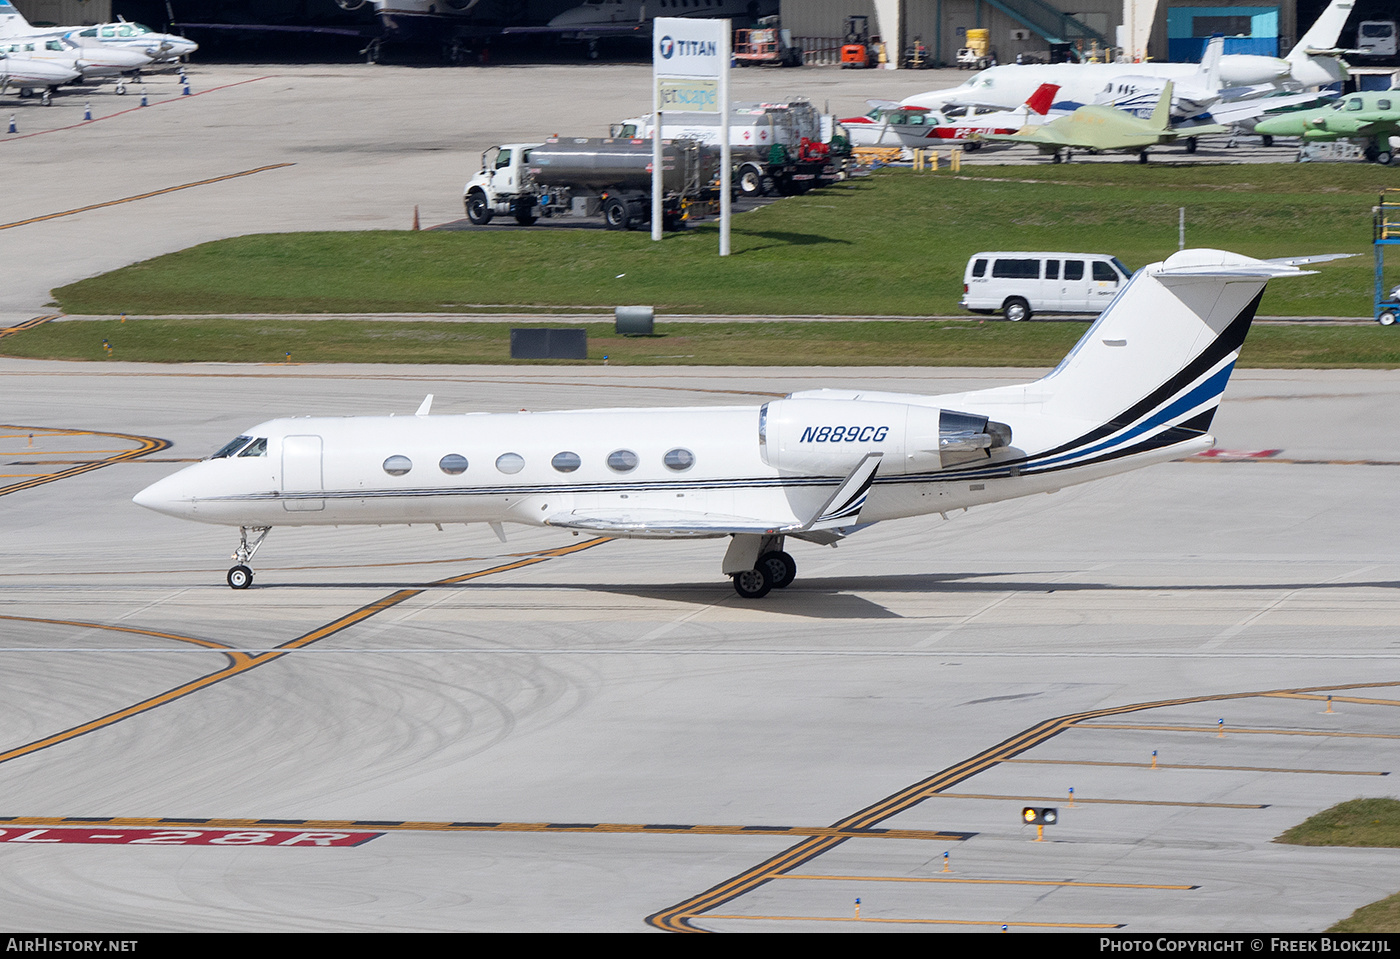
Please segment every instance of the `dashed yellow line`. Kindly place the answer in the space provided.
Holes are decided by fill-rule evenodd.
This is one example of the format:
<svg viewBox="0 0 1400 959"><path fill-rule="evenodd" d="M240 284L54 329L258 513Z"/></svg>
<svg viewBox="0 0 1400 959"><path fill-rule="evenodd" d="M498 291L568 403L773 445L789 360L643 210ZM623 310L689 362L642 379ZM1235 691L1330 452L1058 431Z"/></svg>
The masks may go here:
<svg viewBox="0 0 1400 959"><path fill-rule="evenodd" d="M154 197L192 188L216 183L295 165L291 162L282 162L160 189L118 199L91 204L81 207L3 224L0 224L0 230L8 229L36 223Z"/></svg>
<svg viewBox="0 0 1400 959"><path fill-rule="evenodd" d="M1400 739L1400 734L1372 733L1320 730L1234 727L1226 726L1222 729L1225 735L1265 735L1381 739ZM1162 725L1110 724L1104 723L1080 723L1075 728L1094 730L1098 729L1140 731L1207 733L1218 736L1222 730L1216 726Z"/></svg>
<svg viewBox="0 0 1400 959"><path fill-rule="evenodd" d="M1251 803L1247 804L1156 800L1085 798L1076 794L1073 799L1074 804L1096 804L1231 809L1247 809L1254 810L1267 808L1267 804ZM1067 803L1066 797L1020 796L989 794L966 794L939 792L936 798L972 799L1040 803Z"/></svg>
<svg viewBox="0 0 1400 959"><path fill-rule="evenodd" d="M1023 928L1085 929L1120 929L1125 925L1121 923L1062 923L1040 922L1003 922L996 920L964 920L921 918L846 917L828 916L793 916L726 914L712 914L706 918L714 919L770 921L836 922L896 924L935 925Z"/></svg>
<svg viewBox="0 0 1400 959"><path fill-rule="evenodd" d="M1072 760L1010 759L1003 761L1008 764L1025 764L1156 769L1174 769L1302 774L1330 775L1389 776L1389 771L1367 770L1350 770L1247 766L1231 765L1151 763L1143 762Z"/></svg>

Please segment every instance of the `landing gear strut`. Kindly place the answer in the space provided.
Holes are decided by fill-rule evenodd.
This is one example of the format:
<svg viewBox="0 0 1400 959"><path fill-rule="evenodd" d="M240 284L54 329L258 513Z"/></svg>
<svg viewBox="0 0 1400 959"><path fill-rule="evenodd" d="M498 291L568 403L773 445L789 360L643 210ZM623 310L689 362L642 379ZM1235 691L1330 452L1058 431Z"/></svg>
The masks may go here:
<svg viewBox="0 0 1400 959"><path fill-rule="evenodd" d="M271 527L240 527L240 545L231 556L238 562L228 571L227 578L228 585L234 589L247 589L253 582L253 571L248 565L264 541ZM255 533L256 537L250 545L248 537L250 532Z"/></svg>
<svg viewBox="0 0 1400 959"><path fill-rule="evenodd" d="M737 594L746 599L762 598L775 588L784 588L794 581L797 569L794 558L782 550L783 536L734 535L724 561L723 571L732 578Z"/></svg>

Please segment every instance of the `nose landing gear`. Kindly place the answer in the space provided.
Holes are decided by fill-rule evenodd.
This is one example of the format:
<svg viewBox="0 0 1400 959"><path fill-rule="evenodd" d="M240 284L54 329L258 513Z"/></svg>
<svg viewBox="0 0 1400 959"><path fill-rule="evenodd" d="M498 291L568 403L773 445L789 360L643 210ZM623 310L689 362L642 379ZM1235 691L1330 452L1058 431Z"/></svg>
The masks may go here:
<svg viewBox="0 0 1400 959"><path fill-rule="evenodd" d="M240 527L240 544L231 557L238 562L227 573L227 583L231 588L240 590L249 588L253 581L254 575L252 570L248 565L262 544L271 527ZM257 534L250 546L248 537L250 532Z"/></svg>

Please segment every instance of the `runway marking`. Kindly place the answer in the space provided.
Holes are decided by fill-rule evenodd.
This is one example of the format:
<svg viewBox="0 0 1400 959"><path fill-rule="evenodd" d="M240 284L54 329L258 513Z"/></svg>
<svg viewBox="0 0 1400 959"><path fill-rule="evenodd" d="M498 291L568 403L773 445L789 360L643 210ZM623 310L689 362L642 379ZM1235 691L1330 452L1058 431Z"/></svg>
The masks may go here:
<svg viewBox="0 0 1400 959"><path fill-rule="evenodd" d="M823 881L827 880L869 882L945 883L983 885L1012 885L1153 890L1158 891L1188 891L1198 889L1200 885L1178 884L1157 884L1090 882L1066 880L996 879L944 876L910 877L862 875L790 874L774 878L783 879Z"/></svg>
<svg viewBox="0 0 1400 959"><path fill-rule="evenodd" d="M0 424L0 431L19 431L15 434L5 434L11 438L32 434L50 436L82 436L105 437L137 443L136 448L118 452L103 459L79 462L65 469L50 473L30 475L27 479L0 487L0 496L5 495L74 476L120 462L127 462L171 447L169 440L132 434L87 430L62 430L6 424Z"/></svg>
<svg viewBox="0 0 1400 959"><path fill-rule="evenodd" d="M139 105L89 120L31 133L0 137L0 142L22 139L79 128L108 119L139 111L154 106L177 102L240 85L270 78L268 75L238 81L209 88L187 96L183 93L166 99L151 102L145 107Z"/></svg>
<svg viewBox="0 0 1400 959"><path fill-rule="evenodd" d="M1374 739L1400 739L1400 734L1369 733L1320 730L1235 727L1227 726L1223 728L1226 735L1237 734L1328 737ZM1082 729L1140 730L1145 731L1206 733L1217 735L1221 730L1216 726L1148 725L1083 723L1075 727Z"/></svg>
<svg viewBox="0 0 1400 959"><path fill-rule="evenodd" d="M74 215L89 211L137 201L192 188L217 183L258 173L296 165L291 162L282 162L160 189L118 199L100 202L64 211L33 217L23 220L0 224L0 230L4 230Z"/></svg>
<svg viewBox="0 0 1400 959"><path fill-rule="evenodd" d="M1099 728L1086 720L1174 706L1255 698L1275 693L1305 693L1398 687L1400 680L1216 694L1106 707L1047 719L979 753L915 783L836 822L833 828L869 828L965 781L1072 728ZM660 929L678 932L704 932L693 922L703 916L721 918L711 911L833 850L845 840L840 837L811 837L727 880L721 882L695 896L648 916L646 922Z"/></svg>
<svg viewBox="0 0 1400 959"><path fill-rule="evenodd" d="M266 652L253 654L232 650L224 644L145 629L104 624L3 615L0 619L38 622L149 635L202 645L222 652L231 659L228 666L101 717L0 753L1 764L71 740L157 708L247 671L277 660L290 652L313 644L434 588L459 584L487 576L523 568L594 547L612 541L606 537L599 537L579 543L540 552L528 557L486 569L444 578L420 587L403 589L370 603Z"/></svg>
<svg viewBox="0 0 1400 959"><path fill-rule="evenodd" d="M964 920L908 918L904 919L869 917L801 916L748 915L736 914L719 914L708 917L714 919L733 919L779 921L803 921L901 924L918 924L1023 928L1090 929L1119 929L1125 926L1121 923L1070 923L1004 922L997 920Z"/></svg>
<svg viewBox="0 0 1400 959"><path fill-rule="evenodd" d="M1183 769L1198 770L1335 775L1384 776L1391 775L1388 771L1309 769L1198 764L1180 764L1133 762L1122 762L1079 760L1055 760L1011 759L1004 762L1008 764L1027 764L1081 766L1095 766L1158 769Z"/></svg>
<svg viewBox="0 0 1400 959"><path fill-rule="evenodd" d="M1281 693L1266 694L1278 698L1287 698L1308 700L1324 702L1329 701L1336 703L1345 703L1375 705L1400 706L1400 700L1392 700L1352 697L1338 697L1315 694Z"/></svg>
<svg viewBox="0 0 1400 959"><path fill-rule="evenodd" d="M1073 799L1073 804L1099 804L1145 806L1189 807L1227 809L1255 810L1269 808L1267 804L1252 803L1248 804L1182 801L1086 798L1076 794ZM1015 802L1058 803L1067 802L1064 796L1047 797L1043 796L1022 796L991 794L964 794L941 792L936 797L943 798L972 799L1010 801Z"/></svg>
<svg viewBox="0 0 1400 959"><path fill-rule="evenodd" d="M302 831L323 832L353 831L470 832L545 832L635 834L672 834L746 836L841 836L845 838L864 838L956 842L965 841L976 833L927 830L886 829L856 829L838 830L827 827L764 825L640 824L617 823L477 822L264 819L163 817L159 818L122 817L17 817L0 817L0 824L21 827L58 827L102 825L117 828L150 830L180 827L219 830L258 830L295 828Z"/></svg>
<svg viewBox="0 0 1400 959"><path fill-rule="evenodd" d="M0 843L38 843L126 845L179 845L248 846L253 845L287 847L351 847L361 845L381 836L383 832L314 832L283 830L265 830L261 831L142 829L125 832L116 832L109 830L70 827L66 828L37 828L11 835L9 830L0 828Z"/></svg>
<svg viewBox="0 0 1400 959"><path fill-rule="evenodd" d="M35 317L11 327L0 328L0 338L16 334L35 327L61 317L64 314L48 314Z"/></svg>

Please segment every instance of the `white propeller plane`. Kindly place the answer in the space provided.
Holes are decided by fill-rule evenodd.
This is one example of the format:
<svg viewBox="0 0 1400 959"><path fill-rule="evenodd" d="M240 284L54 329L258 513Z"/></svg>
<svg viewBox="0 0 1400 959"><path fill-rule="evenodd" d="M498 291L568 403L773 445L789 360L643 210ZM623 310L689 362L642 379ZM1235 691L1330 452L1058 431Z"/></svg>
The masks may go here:
<svg viewBox="0 0 1400 959"><path fill-rule="evenodd" d="M503 522L638 538L730 538L722 568L741 597L757 598L793 582L797 565L783 547L787 537L827 545L875 522L948 511L1043 492L1202 452L1214 445L1208 429L1269 278L1305 275L1296 265L1332 257L1261 260L1216 250L1186 250L1138 271L1055 370L1034 383L939 396L841 390L804 391L755 407L605 410L430 416L431 395L412 417L365 416L274 419L250 428L212 456L142 490L133 502L174 517L240 527L242 537L226 581L237 590L252 584L251 560L272 526L485 522L503 537Z"/></svg>

